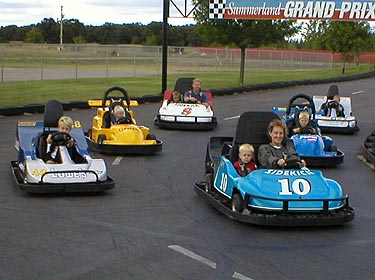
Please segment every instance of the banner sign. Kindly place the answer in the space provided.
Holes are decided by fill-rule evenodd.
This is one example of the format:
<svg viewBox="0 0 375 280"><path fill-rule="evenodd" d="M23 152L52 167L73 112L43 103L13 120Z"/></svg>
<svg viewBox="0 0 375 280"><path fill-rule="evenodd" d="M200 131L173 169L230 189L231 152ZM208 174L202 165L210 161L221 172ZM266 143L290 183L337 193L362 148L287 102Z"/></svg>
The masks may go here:
<svg viewBox="0 0 375 280"><path fill-rule="evenodd" d="M375 21L375 2L371 2L362 0L352 1L312 1L258 0L209 0L209 19L276 19L325 20L350 21Z"/></svg>

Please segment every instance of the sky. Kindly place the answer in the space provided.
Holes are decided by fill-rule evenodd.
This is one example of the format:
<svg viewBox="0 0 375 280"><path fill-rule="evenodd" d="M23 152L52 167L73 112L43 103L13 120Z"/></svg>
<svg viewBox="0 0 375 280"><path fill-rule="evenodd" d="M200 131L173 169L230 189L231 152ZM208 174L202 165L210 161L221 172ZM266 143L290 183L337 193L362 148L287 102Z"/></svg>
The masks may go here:
<svg viewBox="0 0 375 280"><path fill-rule="evenodd" d="M163 6L164 0L68 0L0 0L0 26L16 25L19 27L39 23L45 18L52 18L56 21L61 19L61 6L63 6L63 11L64 19L77 19L85 25L99 26L108 23L122 24L125 23L137 23L148 24L154 21L163 22ZM192 17L188 18L184 18L174 6L173 3L178 7L182 14L187 14L191 11L193 7L190 0L171 0L174 1L170 5L170 16L167 22L172 25L179 25L194 24Z"/></svg>

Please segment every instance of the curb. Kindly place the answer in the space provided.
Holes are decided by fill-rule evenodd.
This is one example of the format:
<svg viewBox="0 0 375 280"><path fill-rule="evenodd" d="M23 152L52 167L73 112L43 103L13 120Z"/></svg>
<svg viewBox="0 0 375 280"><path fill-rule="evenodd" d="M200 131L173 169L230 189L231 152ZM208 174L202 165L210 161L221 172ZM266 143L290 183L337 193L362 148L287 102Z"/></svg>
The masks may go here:
<svg viewBox="0 0 375 280"><path fill-rule="evenodd" d="M323 79L312 79L296 81L280 82L273 82L268 84L247 86L233 88L213 89L208 90L215 96L231 95L231 94L273 89L306 85L342 82L370 78L375 76L375 71L371 72L348 76ZM44 104L29 104L24 106L12 107L0 107L0 116L9 116L22 115L26 113L44 113ZM69 111L73 109L89 109L90 107L86 101L70 101L70 102L62 104L64 111ZM136 98L130 98L133 100L137 100L138 104L143 104L147 102L160 102L163 97L162 93L157 95L147 95Z"/></svg>

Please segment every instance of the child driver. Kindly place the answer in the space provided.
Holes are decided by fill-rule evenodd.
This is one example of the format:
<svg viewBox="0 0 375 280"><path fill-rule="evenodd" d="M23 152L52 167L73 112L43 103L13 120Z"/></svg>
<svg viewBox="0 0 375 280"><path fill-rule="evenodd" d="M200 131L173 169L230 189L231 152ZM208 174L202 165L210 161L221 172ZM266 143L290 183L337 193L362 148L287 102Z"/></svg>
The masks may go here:
<svg viewBox="0 0 375 280"><path fill-rule="evenodd" d="M54 143L53 142L51 138L53 134L49 134L46 140L47 144L47 154L46 163L51 164L57 163L61 163L61 158L59 154L59 147ZM80 155L76 149L75 144L74 138L70 138L67 142L66 146L72 160L76 163L83 163L87 161ZM71 118L67 116L61 116L58 122L58 131L70 134L71 130L73 126L73 122Z"/></svg>
<svg viewBox="0 0 375 280"><path fill-rule="evenodd" d="M237 172L240 176L245 176L249 173L257 168L257 167L254 160L254 147L250 144L242 144L239 148L239 160L233 163L233 165Z"/></svg>

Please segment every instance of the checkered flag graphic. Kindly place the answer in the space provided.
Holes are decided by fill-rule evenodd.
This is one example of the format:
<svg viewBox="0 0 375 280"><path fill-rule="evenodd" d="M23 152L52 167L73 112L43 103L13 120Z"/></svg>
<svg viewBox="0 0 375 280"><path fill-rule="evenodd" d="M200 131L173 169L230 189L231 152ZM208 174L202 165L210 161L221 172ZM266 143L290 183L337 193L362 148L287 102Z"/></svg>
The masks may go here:
<svg viewBox="0 0 375 280"><path fill-rule="evenodd" d="M223 19L224 17L226 0L210 0L209 5L209 19Z"/></svg>

